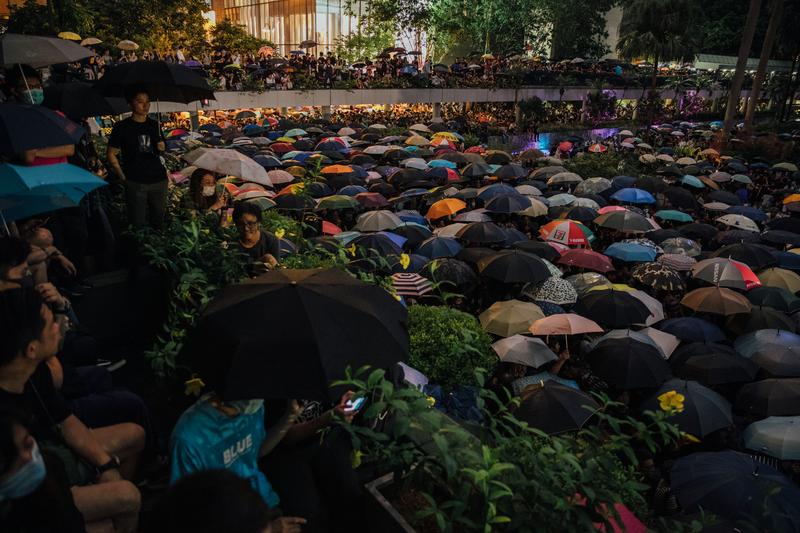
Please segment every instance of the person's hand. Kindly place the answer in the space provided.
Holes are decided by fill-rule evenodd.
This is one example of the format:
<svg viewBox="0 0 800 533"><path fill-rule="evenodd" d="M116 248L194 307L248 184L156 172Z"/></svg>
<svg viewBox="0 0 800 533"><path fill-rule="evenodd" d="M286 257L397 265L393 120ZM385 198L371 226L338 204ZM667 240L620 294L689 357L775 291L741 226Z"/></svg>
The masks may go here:
<svg viewBox="0 0 800 533"><path fill-rule="evenodd" d="M299 517L281 517L270 522L267 531L270 533L296 533L302 531L302 525L306 523L306 519Z"/></svg>
<svg viewBox="0 0 800 533"><path fill-rule="evenodd" d="M340 399L339 403L333 408L334 413L348 422L351 422L354 416L355 412L348 412L346 407L346 403L354 396L354 391L347 391Z"/></svg>
<svg viewBox="0 0 800 533"><path fill-rule="evenodd" d="M565 349L559 353L558 358L559 361L566 361L570 359L570 353L568 349Z"/></svg>
<svg viewBox="0 0 800 533"><path fill-rule="evenodd" d="M116 481L119 481L123 479L121 475L115 467L114 469L107 470L103 472L98 476L97 481L98 484Z"/></svg>
<svg viewBox="0 0 800 533"><path fill-rule="evenodd" d="M56 257L60 264L71 276L75 276L77 274L77 270L75 266L67 257L61 254Z"/></svg>
<svg viewBox="0 0 800 533"><path fill-rule="evenodd" d="M61 310L65 308L67 304L67 300L59 292L52 283L46 282L36 286L36 289L45 303L53 305L56 309Z"/></svg>
<svg viewBox="0 0 800 533"><path fill-rule="evenodd" d="M291 399L288 404L284 415L289 421L293 422L299 417L303 410L303 408L300 404L296 399Z"/></svg>

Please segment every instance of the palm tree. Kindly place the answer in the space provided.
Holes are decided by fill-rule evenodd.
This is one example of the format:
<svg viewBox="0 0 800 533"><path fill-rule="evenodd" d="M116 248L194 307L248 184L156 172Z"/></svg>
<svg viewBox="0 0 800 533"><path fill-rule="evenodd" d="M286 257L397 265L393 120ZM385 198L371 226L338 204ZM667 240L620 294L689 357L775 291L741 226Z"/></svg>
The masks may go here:
<svg viewBox="0 0 800 533"><path fill-rule="evenodd" d="M653 71L651 85L651 90L655 91L657 84L658 62L679 59L692 54L694 50L695 37L688 31L693 14L694 4L691 0L634 0L630 4L626 5L620 25L617 50L622 57L629 59L640 57L653 58Z"/></svg>
<svg viewBox="0 0 800 533"><path fill-rule="evenodd" d="M759 100L769 58L772 52L773 46L778 29L781 24L781 19L783 12L784 0L772 0L772 11L767 30L762 47L761 54L748 101L745 112L744 129L745 134L749 135L752 131L755 109Z"/></svg>
<svg viewBox="0 0 800 533"><path fill-rule="evenodd" d="M727 139L728 133L731 131L737 109L746 68L746 64L752 43L761 6L762 0L751 0L741 41L737 60L736 69L729 92L722 134L724 139Z"/></svg>

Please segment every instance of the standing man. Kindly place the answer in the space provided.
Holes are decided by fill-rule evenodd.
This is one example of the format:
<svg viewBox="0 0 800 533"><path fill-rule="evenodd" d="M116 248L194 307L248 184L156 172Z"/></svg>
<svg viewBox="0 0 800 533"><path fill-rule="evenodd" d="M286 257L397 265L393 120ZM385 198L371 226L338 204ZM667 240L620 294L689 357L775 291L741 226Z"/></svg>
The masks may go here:
<svg viewBox="0 0 800 533"><path fill-rule="evenodd" d="M167 173L160 156L165 151L165 142L158 123L148 117L150 99L146 87L132 86L126 92L126 99L132 111L132 116L116 123L113 128L108 145L107 155L110 165L125 185L129 222L136 227L150 226L159 230L163 225L166 208L168 186ZM122 163L118 160L121 153Z"/></svg>

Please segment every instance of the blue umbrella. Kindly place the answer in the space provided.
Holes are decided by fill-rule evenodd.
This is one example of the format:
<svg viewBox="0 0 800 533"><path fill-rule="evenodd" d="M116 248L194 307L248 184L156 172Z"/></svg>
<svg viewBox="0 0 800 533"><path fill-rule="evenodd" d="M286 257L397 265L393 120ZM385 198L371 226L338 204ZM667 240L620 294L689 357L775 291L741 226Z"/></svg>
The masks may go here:
<svg viewBox="0 0 800 533"><path fill-rule="evenodd" d="M401 192L400 197L404 198L408 198L425 195L429 193L428 189L420 188L414 188Z"/></svg>
<svg viewBox="0 0 800 533"><path fill-rule="evenodd" d="M386 237L390 240L400 248L405 244L408 239L403 236L391 232L383 231L376 234L387 236Z"/></svg>
<svg viewBox="0 0 800 533"><path fill-rule="evenodd" d="M360 193L368 192L366 188L362 186L356 185L348 185L341 188L338 192L339 195L353 196L353 197Z"/></svg>
<svg viewBox="0 0 800 533"><path fill-rule="evenodd" d="M429 161L428 166L434 168L445 168L456 169L457 165L450 161L439 159L436 159Z"/></svg>
<svg viewBox="0 0 800 533"><path fill-rule="evenodd" d="M434 236L425 240L415 251L418 254L433 259L444 257L454 257L463 248L455 238L441 237Z"/></svg>
<svg viewBox="0 0 800 533"><path fill-rule="evenodd" d="M767 215L760 209L754 207L746 206L730 206L725 213L742 215L756 222L763 222L767 220Z"/></svg>
<svg viewBox="0 0 800 533"><path fill-rule="evenodd" d="M674 335L682 341L691 342L704 342L704 343L725 341L727 338L724 332L717 326L705 320L695 317L680 317L665 320L659 323L656 328L667 333Z"/></svg>
<svg viewBox="0 0 800 533"><path fill-rule="evenodd" d="M248 136L253 135L258 135L264 132L264 128L256 124L247 124L243 129L243 133Z"/></svg>
<svg viewBox="0 0 800 533"><path fill-rule="evenodd" d="M418 254L410 254L409 257L410 261L406 269L404 268L398 257L391 257L389 258L391 265L392 273L419 273L422 269L430 260L429 258Z"/></svg>
<svg viewBox="0 0 800 533"><path fill-rule="evenodd" d="M796 271L800 271L800 255L794 253L779 251L770 251L775 258L780 268Z"/></svg>
<svg viewBox="0 0 800 533"><path fill-rule="evenodd" d="M623 188L612 195L611 198L621 202L639 204L655 204L656 202L655 198L648 192L644 190L635 188Z"/></svg>
<svg viewBox="0 0 800 533"><path fill-rule="evenodd" d="M618 189L622 189L632 187L637 180L636 177L629 176L625 176L619 175L621 176L615 176L612 180L612 185Z"/></svg>
<svg viewBox="0 0 800 533"><path fill-rule="evenodd" d="M497 183L484 188L480 191L477 197L482 201L487 202L498 196L505 196L509 195L522 196L516 189L504 183Z"/></svg>
<svg viewBox="0 0 800 533"><path fill-rule="evenodd" d="M689 175L684 175L681 179L682 184L697 188L705 188L706 186L700 179L695 176Z"/></svg>
<svg viewBox="0 0 800 533"><path fill-rule="evenodd" d="M649 262L654 261L657 254L653 248L637 243L628 242L630 243L614 243L604 250L605 255L612 257L625 262Z"/></svg>
<svg viewBox="0 0 800 533"><path fill-rule="evenodd" d="M275 157L262 154L258 154L251 158L263 167L267 169L272 169L279 168L282 166L280 161Z"/></svg>
<svg viewBox="0 0 800 533"><path fill-rule="evenodd" d="M505 238L504 244L509 246L515 243L529 240L528 236L523 233L519 230L515 228L502 228L506 236L506 240Z"/></svg>
<svg viewBox="0 0 800 533"><path fill-rule="evenodd" d="M399 218L405 222L415 223L420 225L427 226L427 221L419 212L412 210L402 210L395 213Z"/></svg>

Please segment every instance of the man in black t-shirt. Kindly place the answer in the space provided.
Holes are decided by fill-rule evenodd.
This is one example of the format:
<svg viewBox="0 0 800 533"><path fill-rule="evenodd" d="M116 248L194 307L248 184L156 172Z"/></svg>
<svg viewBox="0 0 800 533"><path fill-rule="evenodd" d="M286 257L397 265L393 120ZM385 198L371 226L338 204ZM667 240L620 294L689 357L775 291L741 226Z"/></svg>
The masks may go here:
<svg viewBox="0 0 800 533"><path fill-rule="evenodd" d="M138 228L147 224L157 229L163 226L166 207L168 186L166 170L159 155L165 151L165 142L158 123L148 117L150 102L146 89L139 87L130 87L126 93L126 98L132 111L132 116L115 124L109 139L107 155L109 163L118 176L125 184L129 222ZM122 155L122 163L118 158Z"/></svg>

